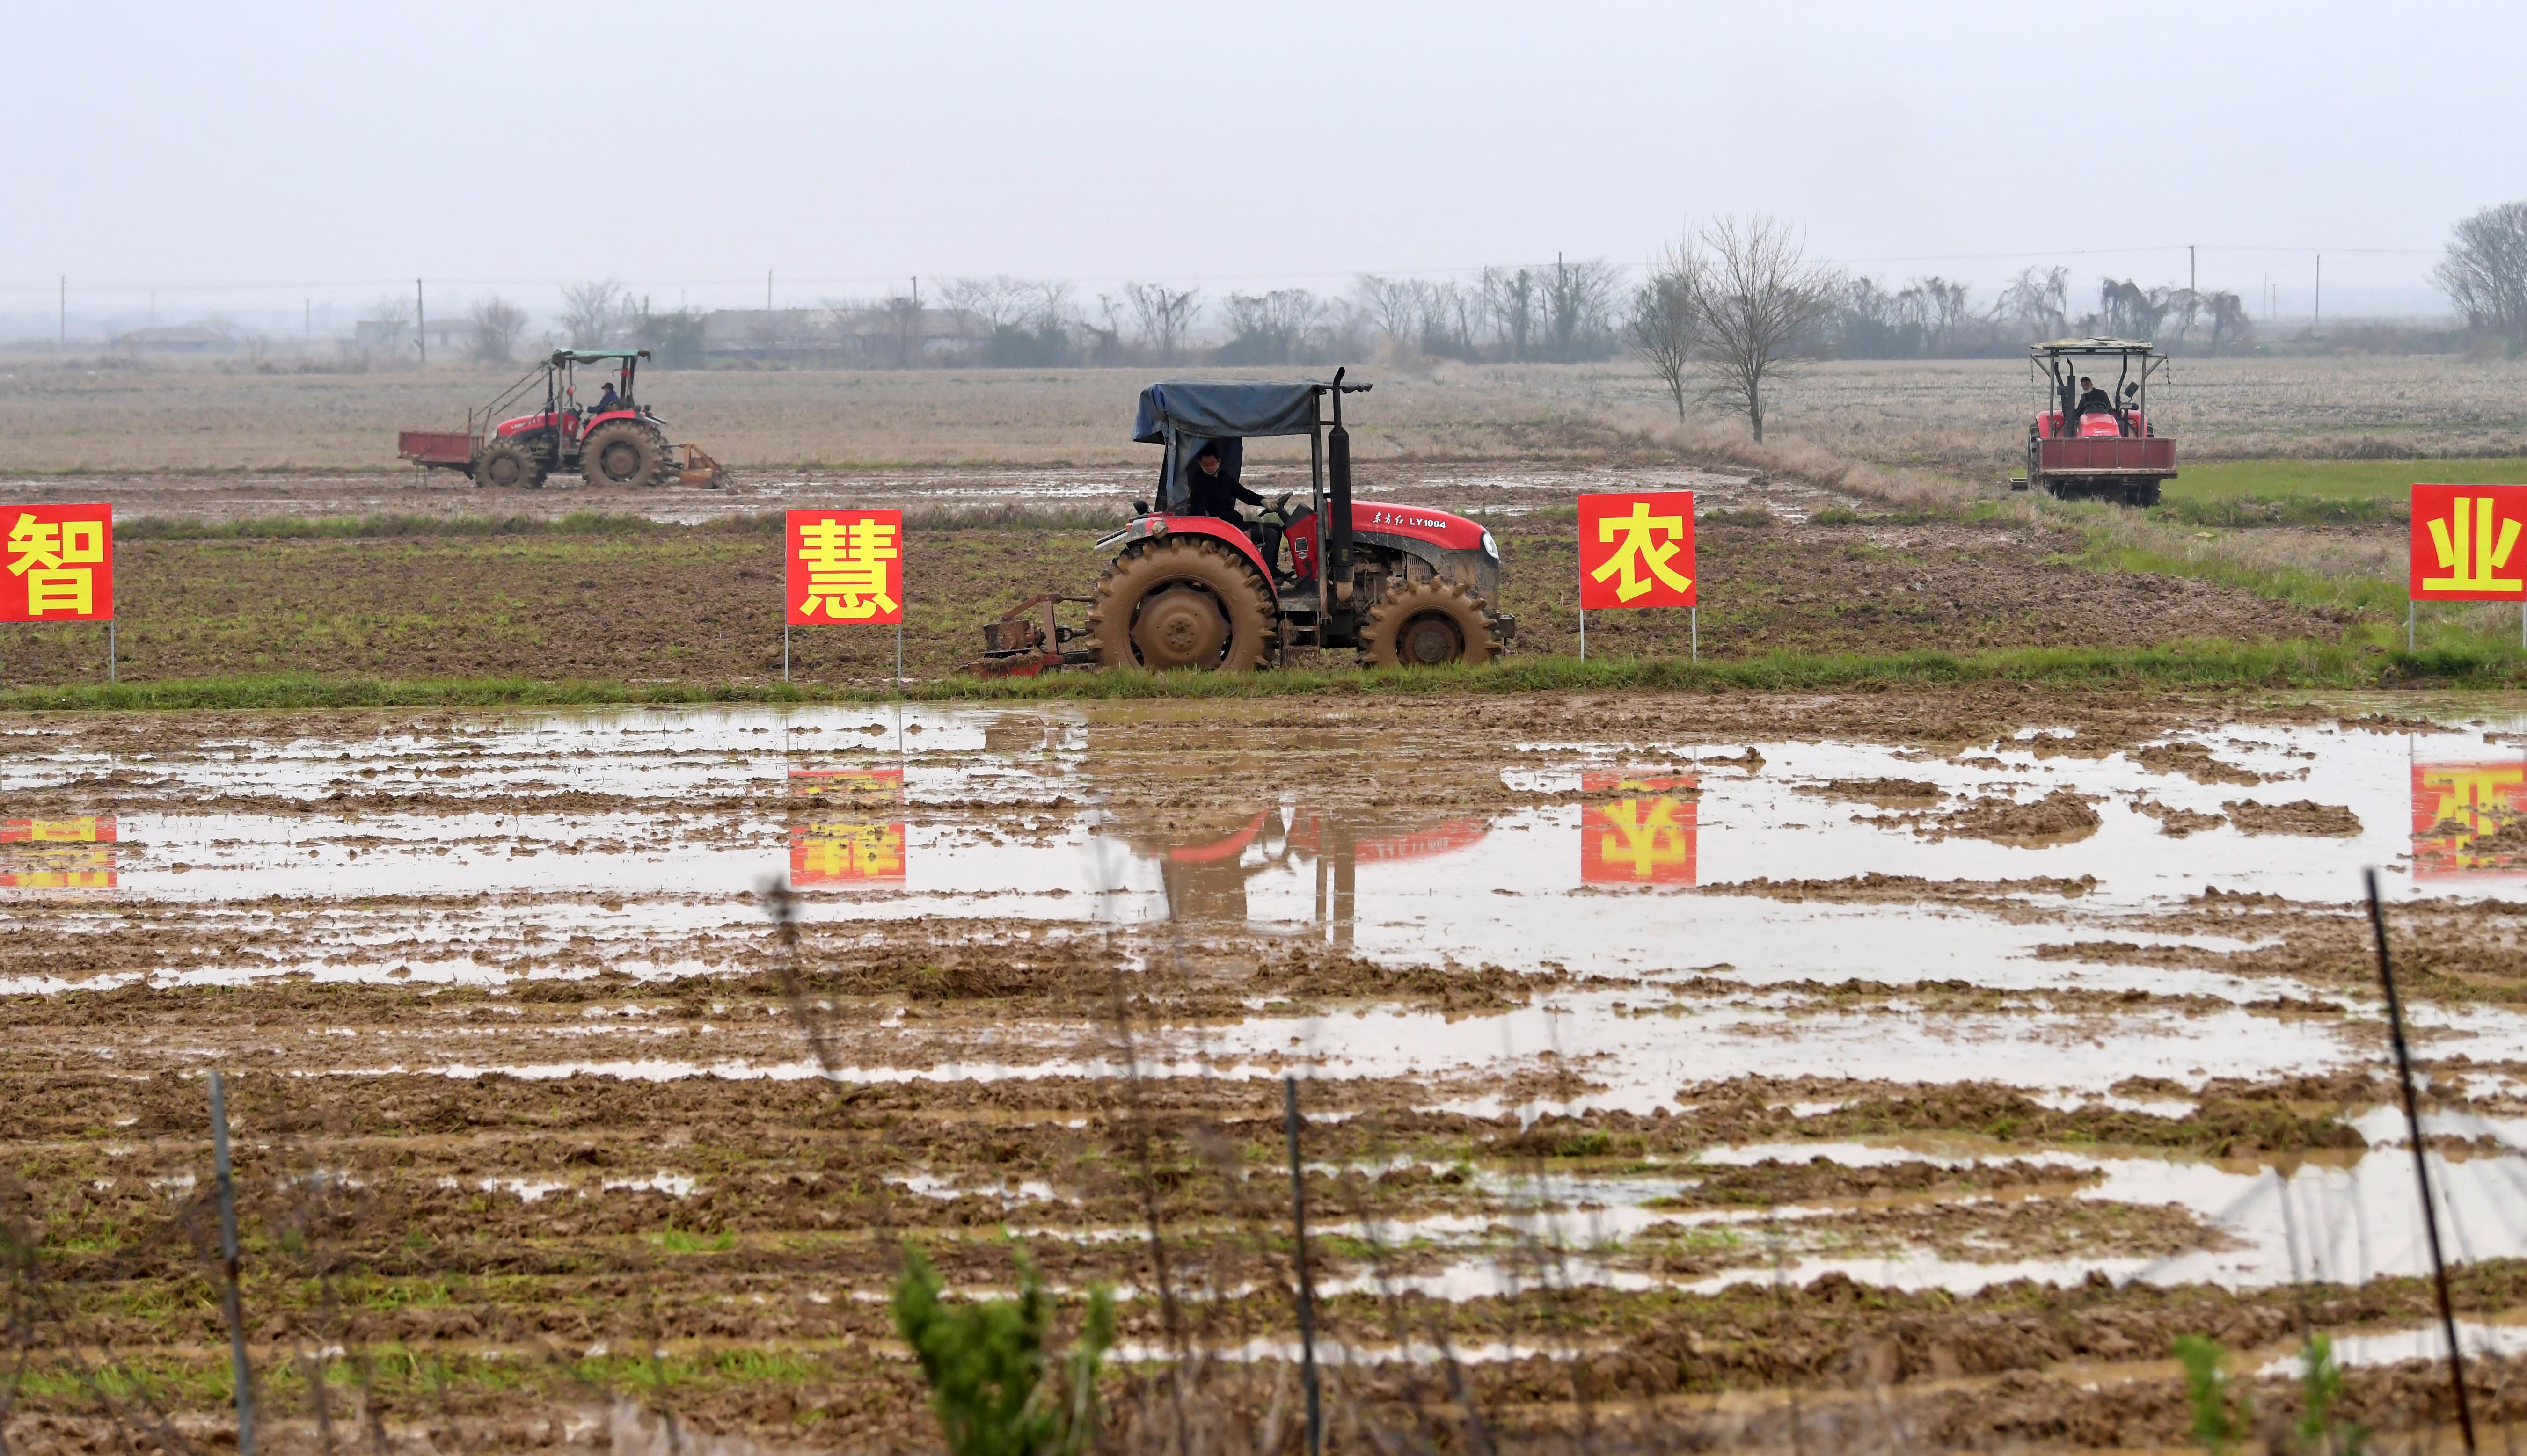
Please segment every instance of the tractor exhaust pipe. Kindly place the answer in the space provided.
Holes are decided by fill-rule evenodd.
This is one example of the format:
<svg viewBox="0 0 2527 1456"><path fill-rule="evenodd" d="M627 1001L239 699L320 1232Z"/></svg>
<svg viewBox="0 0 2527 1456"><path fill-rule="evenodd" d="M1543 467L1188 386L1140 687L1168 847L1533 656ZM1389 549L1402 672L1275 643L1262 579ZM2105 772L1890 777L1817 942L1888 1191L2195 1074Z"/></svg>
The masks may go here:
<svg viewBox="0 0 2527 1456"><path fill-rule="evenodd" d="M1327 439L1327 457L1330 497L1329 520L1326 534L1327 578L1337 602L1348 603L1354 594L1352 483L1348 433L1342 422L1343 369L1337 369L1331 393L1333 417Z"/></svg>

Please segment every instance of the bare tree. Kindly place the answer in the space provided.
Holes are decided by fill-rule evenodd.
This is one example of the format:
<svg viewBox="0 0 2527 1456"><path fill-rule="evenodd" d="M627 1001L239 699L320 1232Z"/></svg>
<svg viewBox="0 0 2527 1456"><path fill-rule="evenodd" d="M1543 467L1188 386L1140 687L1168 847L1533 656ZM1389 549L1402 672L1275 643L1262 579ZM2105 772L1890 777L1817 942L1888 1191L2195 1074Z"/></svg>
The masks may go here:
<svg viewBox="0 0 2527 1456"><path fill-rule="evenodd" d="M2108 277L2100 280L2100 312L2092 320L2100 329L2111 336L2148 340L2154 337L2159 325L2173 306L2173 290L2167 287L2145 288L2131 279L2119 281Z"/></svg>
<svg viewBox="0 0 2527 1456"><path fill-rule="evenodd" d="M474 331L471 349L472 357L482 363L500 363L510 361L528 321L525 311L496 296L474 305L468 313Z"/></svg>
<svg viewBox="0 0 2527 1456"><path fill-rule="evenodd" d="M1230 293L1224 307L1232 337L1219 353L1220 362L1239 364L1292 364L1315 341L1313 337L1325 314L1327 305L1307 289L1292 288L1253 295Z"/></svg>
<svg viewBox="0 0 2527 1456"><path fill-rule="evenodd" d="M1714 377L1702 394L1725 410L1746 416L1756 442L1763 441L1766 392L1801 359L1813 357L1823 343L1821 329L1840 286L1832 273L1806 263L1803 239L1786 224L1759 213L1743 222L1727 216L1702 227L1693 243L1708 281L1703 291L1702 354L1713 366Z"/></svg>
<svg viewBox="0 0 2527 1456"><path fill-rule="evenodd" d="M1177 351L1200 308L1200 289L1174 291L1161 284L1125 283L1124 295L1133 313L1144 343L1158 354L1160 364L1175 364Z"/></svg>
<svg viewBox="0 0 2527 1456"><path fill-rule="evenodd" d="M1536 323L1538 287L1532 271L1522 268L1514 270L1486 268L1479 280L1489 314L1498 324L1511 360L1526 359Z"/></svg>
<svg viewBox="0 0 2527 1456"><path fill-rule="evenodd" d="M2167 306L2177 322L2179 332L2178 344L2182 345L2190 340L2190 333L2199 321L2204 309L2204 295L2192 288L2176 288L2167 295Z"/></svg>
<svg viewBox="0 0 2527 1456"><path fill-rule="evenodd" d="M2489 207L2454 225L2444 260L2433 270L2433 279L2464 315L2471 329L2527 344L2527 200Z"/></svg>
<svg viewBox="0 0 2527 1456"><path fill-rule="evenodd" d="M1409 353L1418 347L1423 309L1422 295L1427 286L1417 279L1390 279L1365 274L1358 278L1355 291L1361 305L1397 352Z"/></svg>
<svg viewBox="0 0 2527 1456"><path fill-rule="evenodd" d="M610 278L564 287L563 294L565 307L560 319L565 336L573 347L585 349L603 348L613 340L627 311L627 301L619 284Z"/></svg>
<svg viewBox="0 0 2527 1456"><path fill-rule="evenodd" d="M1587 357L1601 357L1613 347L1613 316L1622 279L1617 269L1600 259L1570 263L1557 259L1551 271L1542 276L1544 321L1552 358L1566 362Z"/></svg>
<svg viewBox="0 0 2527 1456"><path fill-rule="evenodd" d="M1701 296L1706 282L1701 257L1687 238L1664 250L1653 263L1648 279L1634 292L1624 326L1627 346L1648 365L1669 389L1680 422L1685 418L1691 365L1703 344Z"/></svg>
<svg viewBox="0 0 2527 1456"><path fill-rule="evenodd" d="M2068 328L2068 269L2057 267L2040 273L2033 267L2024 271L2000 295L1996 312L2019 323L2034 339L2060 337Z"/></svg>
<svg viewBox="0 0 2527 1456"><path fill-rule="evenodd" d="M941 288L941 297L949 308L969 314L991 330L1015 323L1026 310L1035 285L1007 275L1000 275L989 277L959 278L951 280Z"/></svg>
<svg viewBox="0 0 2527 1456"><path fill-rule="evenodd" d="M2215 349L2243 343L2251 334L2251 325L2241 297L2233 291L2215 291L2204 295L2204 306L2210 316L2211 343Z"/></svg>
<svg viewBox="0 0 2527 1456"><path fill-rule="evenodd" d="M917 298L908 294L891 294L880 302L878 312L885 318L895 367L907 370L916 364L924 347L924 307Z"/></svg>

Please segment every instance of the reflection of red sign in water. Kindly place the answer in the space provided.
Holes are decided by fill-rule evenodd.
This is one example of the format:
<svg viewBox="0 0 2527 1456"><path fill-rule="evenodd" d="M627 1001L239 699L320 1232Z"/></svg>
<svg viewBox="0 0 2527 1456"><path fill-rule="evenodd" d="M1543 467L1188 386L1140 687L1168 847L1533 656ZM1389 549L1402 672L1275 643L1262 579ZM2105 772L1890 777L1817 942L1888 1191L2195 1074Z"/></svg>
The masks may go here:
<svg viewBox="0 0 2527 1456"><path fill-rule="evenodd" d="M2527 761L2426 765L2417 763L2412 770L2412 830L2416 878L2443 878L2467 875L2527 873Z"/></svg>
<svg viewBox="0 0 2527 1456"><path fill-rule="evenodd" d="M49 820L22 818L0 821L0 888L88 888L115 887L117 824L111 816Z"/></svg>
<svg viewBox="0 0 2527 1456"><path fill-rule="evenodd" d="M807 801L799 806L790 825L792 886L903 880L906 867L903 771L900 769L879 770L802 770L791 772L791 796Z"/></svg>
<svg viewBox="0 0 2527 1456"><path fill-rule="evenodd" d="M1643 777L1592 772L1582 776L1582 793L1610 795L1609 799L1583 807L1581 827L1581 880L1588 883L1635 883L1693 884L1697 882L1698 803L1695 775Z"/></svg>

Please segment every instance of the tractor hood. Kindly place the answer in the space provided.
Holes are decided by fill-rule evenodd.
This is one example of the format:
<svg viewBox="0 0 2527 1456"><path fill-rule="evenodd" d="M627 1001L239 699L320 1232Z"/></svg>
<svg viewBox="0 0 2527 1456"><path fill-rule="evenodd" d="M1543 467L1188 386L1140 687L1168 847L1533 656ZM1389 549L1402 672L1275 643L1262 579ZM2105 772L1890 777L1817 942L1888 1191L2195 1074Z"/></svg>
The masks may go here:
<svg viewBox="0 0 2527 1456"><path fill-rule="evenodd" d="M1311 433L1317 426L1316 394L1325 386L1307 381L1172 380L1147 386L1140 395L1133 436L1135 443L1164 443L1170 435L1208 439Z"/></svg>

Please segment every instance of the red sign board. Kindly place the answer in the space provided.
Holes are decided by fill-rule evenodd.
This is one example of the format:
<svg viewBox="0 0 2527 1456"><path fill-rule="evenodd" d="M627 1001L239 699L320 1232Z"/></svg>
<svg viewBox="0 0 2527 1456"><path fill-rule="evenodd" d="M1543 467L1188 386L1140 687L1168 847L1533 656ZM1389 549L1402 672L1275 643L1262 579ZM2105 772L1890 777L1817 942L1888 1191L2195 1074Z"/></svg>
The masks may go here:
<svg viewBox="0 0 2527 1456"><path fill-rule="evenodd" d="M2527 601L2527 485L2458 485L2418 483L2411 485L2409 577L2409 597L2415 601Z"/></svg>
<svg viewBox="0 0 2527 1456"><path fill-rule="evenodd" d="M906 877L906 831L903 770L794 770L791 775L792 798L808 801L795 808L790 826L792 887L901 881Z"/></svg>
<svg viewBox="0 0 2527 1456"><path fill-rule="evenodd" d="M1607 799L1583 806L1581 828L1581 879L1584 883L1695 884L1698 872L1698 800L1696 775L1639 777L1592 772L1582 776L1582 793L1608 795Z"/></svg>
<svg viewBox="0 0 2527 1456"><path fill-rule="evenodd" d="M1587 609L1697 606L1693 491L1580 494L1577 499L1581 608Z"/></svg>
<svg viewBox="0 0 2527 1456"><path fill-rule="evenodd" d="M7 568L0 577L0 622L105 621L114 617L111 504L0 506L0 523L7 532L0 539L0 564Z"/></svg>
<svg viewBox="0 0 2527 1456"><path fill-rule="evenodd" d="M2413 852L2416 879L2444 879L2482 875L2527 874L2527 761L2413 765L2411 789Z"/></svg>
<svg viewBox="0 0 2527 1456"><path fill-rule="evenodd" d="M108 888L116 886L117 821L108 816L50 820L23 818L0 820L0 888Z"/></svg>
<svg viewBox="0 0 2527 1456"><path fill-rule="evenodd" d="M892 625L903 622L902 527L901 511L831 511L794 510L787 512L786 543L787 622L792 625Z"/></svg>

